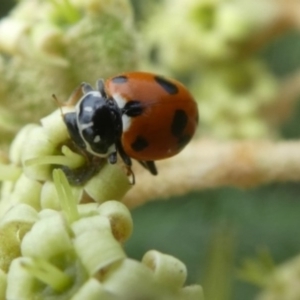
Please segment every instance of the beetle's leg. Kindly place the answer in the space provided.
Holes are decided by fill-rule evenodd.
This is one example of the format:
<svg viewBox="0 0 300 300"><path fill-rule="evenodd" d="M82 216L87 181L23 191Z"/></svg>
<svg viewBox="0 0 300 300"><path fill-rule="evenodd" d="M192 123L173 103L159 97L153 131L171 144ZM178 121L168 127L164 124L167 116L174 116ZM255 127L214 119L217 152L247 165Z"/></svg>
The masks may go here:
<svg viewBox="0 0 300 300"><path fill-rule="evenodd" d="M131 178L130 184L133 185L135 184L135 177L134 173L131 168L132 164L132 162L130 158L125 152L122 145L120 140L119 139L116 143L116 147L118 152L122 159L126 167L128 177L130 174Z"/></svg>
<svg viewBox="0 0 300 300"><path fill-rule="evenodd" d="M70 96L67 101L62 105L69 106L75 106L80 98L82 97L83 91L83 87L84 83L81 83L80 85L75 88Z"/></svg>
<svg viewBox="0 0 300 300"><path fill-rule="evenodd" d="M156 166L154 161L137 161L153 175L157 175L158 173Z"/></svg>
<svg viewBox="0 0 300 300"><path fill-rule="evenodd" d="M125 152L122 145L120 140L116 142L116 147L118 152L126 166L131 167L132 163L130 158Z"/></svg>
<svg viewBox="0 0 300 300"><path fill-rule="evenodd" d="M117 152L115 152L111 153L108 157L108 160L110 164L115 164L117 161Z"/></svg>

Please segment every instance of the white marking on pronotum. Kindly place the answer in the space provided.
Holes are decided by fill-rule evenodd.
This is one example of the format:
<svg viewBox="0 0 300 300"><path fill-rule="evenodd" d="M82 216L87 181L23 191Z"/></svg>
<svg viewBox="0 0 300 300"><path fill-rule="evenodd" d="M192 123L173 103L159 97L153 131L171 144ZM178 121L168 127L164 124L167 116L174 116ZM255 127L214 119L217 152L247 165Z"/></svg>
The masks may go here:
<svg viewBox="0 0 300 300"><path fill-rule="evenodd" d="M90 95L94 96L95 97L102 97L101 93L98 91L93 91L89 92L83 95L77 103L75 107L76 107L77 114L79 114L81 105L84 100L86 100L87 96Z"/></svg>
<svg viewBox="0 0 300 300"><path fill-rule="evenodd" d="M118 93L115 93L112 95L114 100L115 100L117 104L120 109L124 108L124 107L127 102L125 98L123 97Z"/></svg>
<svg viewBox="0 0 300 300"><path fill-rule="evenodd" d="M90 94L96 97L100 97L99 96L101 97L102 96L100 92L98 91L92 91L86 94L86 95Z"/></svg>
<svg viewBox="0 0 300 300"><path fill-rule="evenodd" d="M84 111L91 112L93 111L93 108L90 106L86 106L85 108L84 106Z"/></svg>
<svg viewBox="0 0 300 300"><path fill-rule="evenodd" d="M131 124L132 118L128 116L125 114L123 115L122 115L123 131L124 132L125 132L129 129Z"/></svg>
<svg viewBox="0 0 300 300"><path fill-rule="evenodd" d="M113 93L113 97L117 104L120 109L123 109L127 102L125 98L120 95L119 93L115 93L114 95ZM131 117L128 116L124 114L122 115L123 131L124 132L126 132L129 128L131 124Z"/></svg>
<svg viewBox="0 0 300 300"><path fill-rule="evenodd" d="M90 153L94 154L95 156L102 157L107 157L112 153L116 152L116 148L115 144L110 145L106 153L102 153L94 152L92 149L90 144L85 141L87 151Z"/></svg>
<svg viewBox="0 0 300 300"><path fill-rule="evenodd" d="M96 135L93 140L94 143L97 143L101 141L101 139L99 135Z"/></svg>
<svg viewBox="0 0 300 300"><path fill-rule="evenodd" d="M81 130L84 130L88 128L93 126L95 124L92 122L91 122L84 124L80 124L79 126Z"/></svg>

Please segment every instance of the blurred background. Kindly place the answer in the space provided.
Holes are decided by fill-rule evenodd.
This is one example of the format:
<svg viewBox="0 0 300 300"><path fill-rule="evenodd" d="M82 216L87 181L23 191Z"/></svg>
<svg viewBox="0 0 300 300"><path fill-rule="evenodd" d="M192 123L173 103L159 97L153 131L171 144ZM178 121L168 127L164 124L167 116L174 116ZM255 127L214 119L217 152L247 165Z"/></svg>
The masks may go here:
<svg viewBox="0 0 300 300"><path fill-rule="evenodd" d="M300 139L300 105L299 101L300 81L300 28L297 14L300 8L296 1L204 0L143 0L131 0L140 56L137 68L172 76L184 82L192 92L199 103L201 122L197 138L206 137L222 140L260 139L265 140L285 140ZM174 255L188 266L188 283L199 283L203 286L207 300L241 300L256 299L293 300L300 299L300 293L291 296L286 290L293 289L293 284L300 284L300 275L280 281L271 282L277 266L298 256L300 252L299 216L300 212L300 183L283 183L242 190L229 187L190 193L184 196L149 203L133 210L134 234L125 247L129 256L140 259L147 250L154 249ZM5 16L15 3L8 0L1 0L0 16ZM265 288L271 290L270 294L261 294Z"/></svg>
<svg viewBox="0 0 300 300"><path fill-rule="evenodd" d="M187 1L136 1L134 3L137 23L146 36L150 65L155 70L161 70L179 78L190 87L198 100L202 124L201 135L222 139L291 139L299 139L300 129L299 81L298 76L300 64L300 28L293 22L292 17L273 1L205 1L201 0ZM127 245L127 250L135 257L140 258L147 249L154 248L167 253L171 253L186 263L189 271L189 283L198 282L203 285L206 298L210 300L245 300L258 298L276 266L300 254L299 216L300 212L300 184L294 183L269 185L249 190L242 190L231 188L214 189L147 204L132 211L135 222L134 235ZM290 275L290 279L278 280L262 299L300 299L300 294L281 291L288 290L298 290L293 286L300 283L300 277ZM283 3L289 9L290 1ZM197 24L192 28L193 21Z"/></svg>

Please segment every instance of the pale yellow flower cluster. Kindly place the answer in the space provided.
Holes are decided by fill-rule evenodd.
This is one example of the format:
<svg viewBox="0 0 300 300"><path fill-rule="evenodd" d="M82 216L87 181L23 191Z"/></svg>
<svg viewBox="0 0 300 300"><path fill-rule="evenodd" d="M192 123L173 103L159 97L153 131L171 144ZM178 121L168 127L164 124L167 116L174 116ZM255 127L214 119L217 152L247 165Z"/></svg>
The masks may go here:
<svg viewBox="0 0 300 300"><path fill-rule="evenodd" d="M274 127L270 126L263 114L266 109L272 107L277 99L278 89L278 81L260 57L253 55L252 44L257 44L256 40L265 32L272 32L272 28L278 28L277 20L280 12L276 1L270 0L255 1L235 0L164 0L149 18L148 22L143 22L143 31L146 43L145 50L148 54L149 58L147 66L157 71L170 73L176 77L186 79L192 92L199 103L200 110L201 128L204 134L224 139L237 138L262 138L274 133Z"/></svg>
<svg viewBox="0 0 300 300"><path fill-rule="evenodd" d="M41 120L41 125L28 124L20 131L11 145L8 159L10 164L0 164L0 177L3 181L0 202L0 299L12 300L21 299L70 299L74 300L85 299L131 299L188 299L203 299L202 288L198 285L183 287L188 274L185 265L174 257L152 250L146 253L141 262L128 258L123 248L123 244L131 234L133 225L129 209L119 201L130 188L130 183L125 170L119 165L110 165L103 158L90 164L89 158L81 154L69 138L62 114L68 111L69 107L62 107ZM80 181L88 174L84 182ZM100 164L94 169L96 163Z"/></svg>
<svg viewBox="0 0 300 300"><path fill-rule="evenodd" d="M50 96L54 93L60 101L67 99L71 91L82 81L93 83L100 77L107 77L123 71L135 69L138 52L130 2L126 0L65 0L59 1L21 0L8 16L0 20L0 144L7 145L10 138L21 128L9 148L7 156L0 152L0 178L2 182L0 200L0 300L63 299L104 299L114 300L167 299L203 299L202 288L198 285L183 287L188 274L185 265L174 257L151 250L144 255L141 262L128 258L123 247L124 242L130 237L133 225L129 209L119 202L131 186L123 165L109 165L105 159L94 157L78 149L70 139L62 115L70 109L64 106L44 118L37 124L41 117L52 111L55 105Z"/></svg>
<svg viewBox="0 0 300 300"><path fill-rule="evenodd" d="M55 209L60 209L60 203L56 196L56 190L52 178L52 172L54 165L66 168L72 173L78 170L78 181L92 168L83 156L72 151L67 145L69 139L67 130L60 109L54 112L41 120L42 125L32 124L26 125L17 135L11 146L9 156L13 174L17 178L6 177L5 170L3 170L2 175L3 180L8 179L15 179L14 183L11 181L3 183L2 192L2 199L0 203L0 217L4 214L13 206L18 203L29 203L37 210L48 208ZM91 199L99 203L111 198L119 200L126 192L131 187L124 171L119 165L111 165L99 160L99 168L101 168L101 172L95 172L95 176L81 185L74 185L71 189L77 203L87 202Z"/></svg>
<svg viewBox="0 0 300 300"><path fill-rule="evenodd" d="M144 33L149 44L147 49L153 49L157 63L166 66L170 69L180 74L197 70L205 65L209 63L227 63L232 59L239 59L240 52L243 47L244 43L270 25L278 15L278 9L272 0L253 1L241 0L189 0L185 1L175 0L164 0L155 13L151 15L148 22L143 23Z"/></svg>
<svg viewBox="0 0 300 300"><path fill-rule="evenodd" d="M59 99L66 99L74 88L83 81L93 84L99 78L104 78L129 69L136 69L138 49L130 2L126 0L91 0L87 1L79 0L44 1L34 0L21 0L13 9L9 15L0 20L0 126L1 136L0 143L10 138L25 124L38 121L41 116L50 113L54 106L50 96L55 93Z"/></svg>
<svg viewBox="0 0 300 300"><path fill-rule="evenodd" d="M222 67L217 70L209 70L200 78L193 83L192 88L199 101L199 105L201 112L203 131L211 132L214 136L225 138L257 138L266 137L273 133L268 123L264 117L262 111L267 108L272 106L276 99L279 90L278 84L273 75L269 72L264 64L257 60L253 59L242 62L230 67Z"/></svg>
<svg viewBox="0 0 300 300"><path fill-rule="evenodd" d="M0 282L0 299L52 299L56 297L63 299L145 299L202 299L202 290L200 286L183 287L186 277L186 268L180 261L175 258L153 250L146 253L141 262L127 258L122 246L132 232L132 221L129 210L122 204L116 201L109 201L99 205L95 203L76 205L69 186L62 172L55 170L54 177L58 197L61 202L62 210L44 209L38 212L31 206L27 204L18 204L11 208L2 218L0 222L1 237L0 250L1 255Z"/></svg>

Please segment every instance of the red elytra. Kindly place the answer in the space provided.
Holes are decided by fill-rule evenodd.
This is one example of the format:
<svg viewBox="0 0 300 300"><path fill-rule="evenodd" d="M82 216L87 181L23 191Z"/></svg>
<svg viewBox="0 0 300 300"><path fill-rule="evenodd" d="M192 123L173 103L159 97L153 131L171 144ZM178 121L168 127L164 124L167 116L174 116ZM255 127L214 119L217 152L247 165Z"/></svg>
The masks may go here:
<svg viewBox="0 0 300 300"><path fill-rule="evenodd" d="M136 113L126 119L126 110L124 110L123 117L123 132L121 140L125 153L130 157L142 161L153 161L167 158L178 154L188 143L195 133L198 123L198 109L197 104L193 97L183 84L175 80L144 72L127 72L110 78L105 81L105 90L108 96L114 98L122 110L128 102L136 104Z"/></svg>

